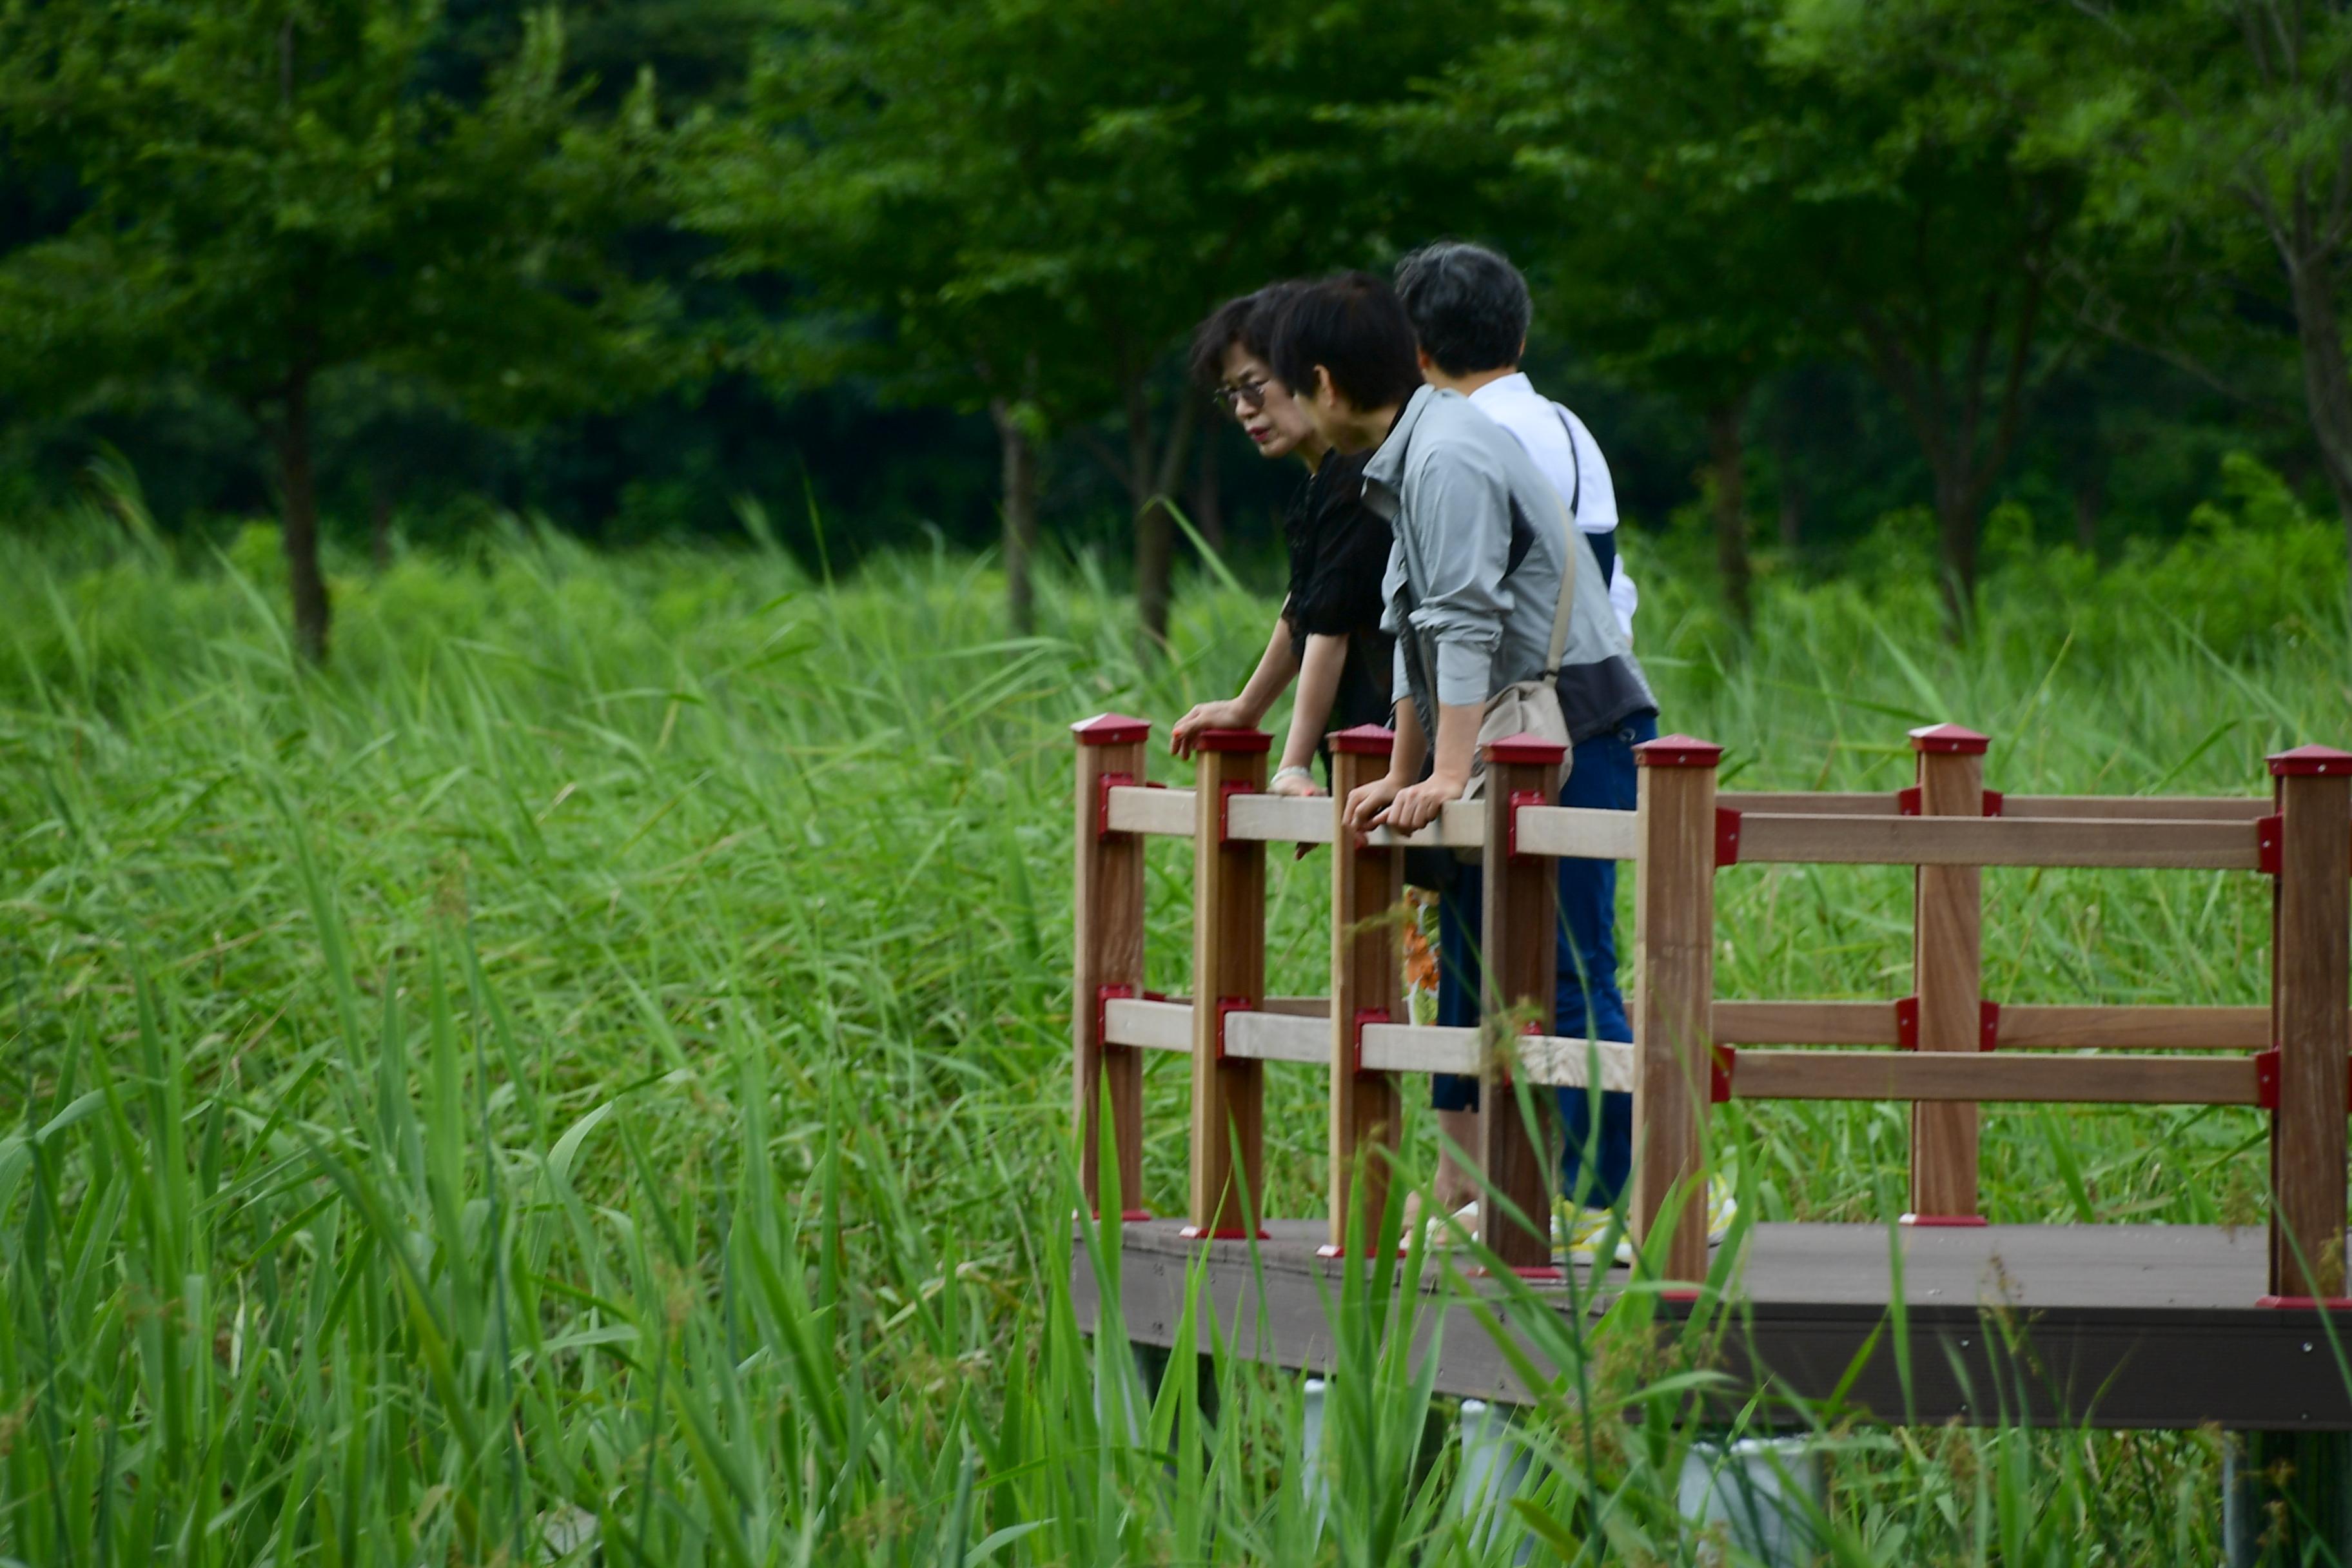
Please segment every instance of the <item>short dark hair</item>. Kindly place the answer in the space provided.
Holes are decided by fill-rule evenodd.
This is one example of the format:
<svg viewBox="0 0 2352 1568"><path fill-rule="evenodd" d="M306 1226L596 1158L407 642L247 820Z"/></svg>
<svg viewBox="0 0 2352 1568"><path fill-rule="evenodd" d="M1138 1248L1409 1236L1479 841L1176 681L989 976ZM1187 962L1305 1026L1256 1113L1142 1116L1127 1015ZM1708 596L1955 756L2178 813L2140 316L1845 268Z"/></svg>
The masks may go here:
<svg viewBox="0 0 2352 1568"><path fill-rule="evenodd" d="M1371 410L1402 403L1422 384L1412 324L1393 289L1377 276L1359 270L1333 274L1300 290L1282 308L1275 326L1270 364L1297 395L1312 395L1318 364L1328 372L1336 391L1358 410Z"/></svg>
<svg viewBox="0 0 2352 1568"><path fill-rule="evenodd" d="M1396 287L1422 349L1447 374L1461 375L1516 366L1521 356L1531 317L1531 301L1524 278L1506 258L1490 248L1458 241L1442 241L1408 253L1396 267Z"/></svg>
<svg viewBox="0 0 2352 1568"><path fill-rule="evenodd" d="M1307 285L1296 280L1282 280L1226 301L1216 308L1195 330L1189 353L1188 368L1192 380L1203 391L1212 391L1223 381L1224 355L1235 345L1271 364L1273 324L1282 307Z"/></svg>

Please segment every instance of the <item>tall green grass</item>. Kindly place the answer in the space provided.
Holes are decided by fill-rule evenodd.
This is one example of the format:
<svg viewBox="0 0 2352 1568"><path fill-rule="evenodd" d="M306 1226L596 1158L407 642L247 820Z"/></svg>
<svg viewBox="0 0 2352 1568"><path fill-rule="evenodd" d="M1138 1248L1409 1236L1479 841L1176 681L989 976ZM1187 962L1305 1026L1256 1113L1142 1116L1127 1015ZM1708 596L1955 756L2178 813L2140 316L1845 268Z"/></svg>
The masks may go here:
<svg viewBox="0 0 2352 1568"><path fill-rule="evenodd" d="M1694 1393L1648 1339L1642 1299L1558 1353L1578 1368L1525 1427L1556 1463L1492 1531L1464 1522L1454 1466L1377 1291L1347 1299L1327 1509L1309 1496L1295 1380L1218 1355L1147 1387L1122 1350L1076 1333L1066 1183L1067 722L1111 707L1166 718L1236 681L1264 635L1265 600L1201 585L1181 600L1171 658L1139 668L1121 597L1081 560L1046 584L1036 637L1007 638L985 562L887 557L831 585L779 554L655 550L608 558L519 530L341 582L335 667L304 672L283 634L268 537L177 560L158 542L0 543L0 970L9 986L0 1079L0 1557L25 1563L714 1563L1507 1562L1525 1541L1572 1561L1699 1562L1672 1503ZM1995 735L1989 780L2007 790L2255 792L2265 750L2352 735L2340 574L2260 568L2307 558L2308 519L2263 520L2242 497L2180 551L2096 573L2064 554L2021 555L1993 576L1966 642L1946 641L1925 580L1769 581L1752 641L1717 625L1703 581L1645 559L1642 645L1675 727L1721 741L1736 784L1885 788L1907 779L1906 724L1952 718ZM2212 1447L2203 1436L1838 1431L1830 1527L1837 1562L2131 1562L2212 1556ZM2252 878L1989 873L1988 989L2011 1001L2252 1001L2263 994L2267 900ZM1986 1203L2000 1219L2252 1219L2260 1210L2258 1125L2243 1111L1989 1112ZM1727 995L1882 996L1907 990L1908 880L1890 872L1752 868L1727 873L1719 984ZM1733 1118L1763 1215L1879 1220L1899 1206L1906 1134L1895 1108L1782 1107ZM1320 1212L1320 1080L1277 1070L1267 1121L1270 1210ZM1276 857L1270 874L1272 984L1320 989L1324 868ZM1185 987L1190 878L1170 847L1151 864L1152 983ZM1150 1079L1145 1199L1181 1190L1183 1085L1164 1065Z"/></svg>

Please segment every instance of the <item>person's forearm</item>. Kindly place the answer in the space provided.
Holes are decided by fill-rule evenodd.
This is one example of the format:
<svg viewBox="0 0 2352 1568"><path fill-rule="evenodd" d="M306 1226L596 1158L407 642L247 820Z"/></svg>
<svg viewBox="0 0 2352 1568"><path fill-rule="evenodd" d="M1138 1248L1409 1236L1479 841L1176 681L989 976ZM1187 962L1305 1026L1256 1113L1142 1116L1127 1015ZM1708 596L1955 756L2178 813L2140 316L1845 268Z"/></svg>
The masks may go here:
<svg viewBox="0 0 2352 1568"><path fill-rule="evenodd" d="M1432 780L1443 780L1459 788L1468 784L1475 759L1476 741L1483 716L1481 706L1438 704L1438 731Z"/></svg>
<svg viewBox="0 0 2352 1568"><path fill-rule="evenodd" d="M1310 634L1298 671L1293 715L1280 765L1284 768L1307 768L1324 733L1347 656L1348 637L1344 635Z"/></svg>
<svg viewBox="0 0 2352 1568"><path fill-rule="evenodd" d="M1403 699L1394 703L1391 775L1401 783L1409 784L1417 780L1427 753L1427 739L1420 722L1417 707L1410 699Z"/></svg>
<svg viewBox="0 0 2352 1568"><path fill-rule="evenodd" d="M1288 624L1278 616L1268 644L1257 666L1235 700L1246 710L1252 725L1261 719L1299 671Z"/></svg>

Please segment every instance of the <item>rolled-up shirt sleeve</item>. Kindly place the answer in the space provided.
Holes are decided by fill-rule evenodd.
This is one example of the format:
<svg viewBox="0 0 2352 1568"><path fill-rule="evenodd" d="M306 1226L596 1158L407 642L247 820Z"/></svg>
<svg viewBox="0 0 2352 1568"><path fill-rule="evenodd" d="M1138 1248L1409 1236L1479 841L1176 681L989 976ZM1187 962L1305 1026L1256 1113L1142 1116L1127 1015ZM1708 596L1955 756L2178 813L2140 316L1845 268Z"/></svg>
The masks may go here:
<svg viewBox="0 0 2352 1568"><path fill-rule="evenodd" d="M1493 668L1513 598L1507 582L1510 540L1510 493L1503 473L1450 453L1433 453L1415 478L1399 518L1399 527L1412 529L1414 552L1429 580L1416 584L1416 604L1410 619L1436 645L1435 700L1446 706L1482 706L1489 696Z"/></svg>
<svg viewBox="0 0 2352 1568"><path fill-rule="evenodd" d="M1391 681L1391 690L1401 701L1408 690L1407 659L1403 634L1406 629L1399 613L1400 593L1406 577L1402 545L1392 542L1381 588L1382 606L1379 628L1393 639Z"/></svg>

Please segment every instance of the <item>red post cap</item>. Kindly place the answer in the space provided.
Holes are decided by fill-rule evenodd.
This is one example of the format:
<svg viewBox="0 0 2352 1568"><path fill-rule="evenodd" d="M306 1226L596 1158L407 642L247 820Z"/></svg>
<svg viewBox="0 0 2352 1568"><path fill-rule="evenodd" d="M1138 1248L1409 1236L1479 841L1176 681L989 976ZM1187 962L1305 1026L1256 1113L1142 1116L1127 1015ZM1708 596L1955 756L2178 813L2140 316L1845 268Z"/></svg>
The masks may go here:
<svg viewBox="0 0 2352 1568"><path fill-rule="evenodd" d="M1695 737L1677 733L1640 743L1633 748L1637 766L1690 768L1694 767L1715 768L1719 764L1723 750L1721 746Z"/></svg>
<svg viewBox="0 0 2352 1568"><path fill-rule="evenodd" d="M1334 753L1388 756L1393 752L1394 733L1391 730L1378 725L1365 724L1330 733L1326 738Z"/></svg>
<svg viewBox="0 0 2352 1568"><path fill-rule="evenodd" d="M1269 752L1272 738L1269 733L1255 729L1209 729L1199 732L1195 742L1199 750L1206 752L1247 754Z"/></svg>
<svg viewBox="0 0 2352 1568"><path fill-rule="evenodd" d="M1912 729L1908 732L1911 744L1916 752L1927 753L1969 755L1986 754L1990 740L1983 734L1956 724L1943 723L1936 725Z"/></svg>
<svg viewBox="0 0 2352 1568"><path fill-rule="evenodd" d="M2271 776L2341 776L2352 774L2352 752L2319 745L2305 745L2269 756L2266 760Z"/></svg>
<svg viewBox="0 0 2352 1568"><path fill-rule="evenodd" d="M1529 733L1522 732L1484 743L1481 749L1481 756L1488 764L1516 764L1557 765L1566 759L1568 749L1567 745L1548 741Z"/></svg>
<svg viewBox="0 0 2352 1568"><path fill-rule="evenodd" d="M1151 727L1150 721L1120 714L1105 713L1071 725L1071 731L1081 746L1096 746L1131 743L1147 740Z"/></svg>

